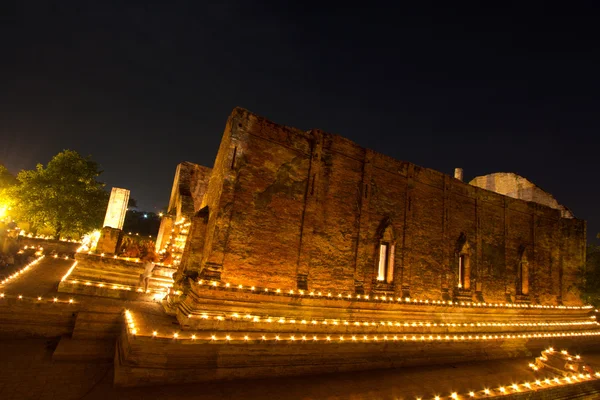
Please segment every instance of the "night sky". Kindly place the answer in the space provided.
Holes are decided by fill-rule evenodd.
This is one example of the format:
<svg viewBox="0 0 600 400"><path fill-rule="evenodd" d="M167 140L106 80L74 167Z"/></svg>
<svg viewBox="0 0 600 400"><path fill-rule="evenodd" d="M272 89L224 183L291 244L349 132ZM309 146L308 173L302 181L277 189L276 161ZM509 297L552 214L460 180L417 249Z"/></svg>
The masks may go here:
<svg viewBox="0 0 600 400"><path fill-rule="evenodd" d="M455 167L464 167L465 179L494 172L515 172L533 181L587 222L590 240L600 231L600 163L597 137L600 131L600 80L599 11L592 6L574 6L575 2L562 2L560 9L517 1L515 8L458 9L454 7L406 8L401 3L345 2L335 6L306 2L269 5L260 2L148 1L61 1L54 3L21 0L12 5L7 1L0 6L0 161L13 172L47 162L56 153L69 147L100 162L107 187L128 187L140 210L155 211L167 205L176 164L184 160L212 166L228 114L238 105L278 123L303 129L321 128L398 159L452 174Z"/></svg>

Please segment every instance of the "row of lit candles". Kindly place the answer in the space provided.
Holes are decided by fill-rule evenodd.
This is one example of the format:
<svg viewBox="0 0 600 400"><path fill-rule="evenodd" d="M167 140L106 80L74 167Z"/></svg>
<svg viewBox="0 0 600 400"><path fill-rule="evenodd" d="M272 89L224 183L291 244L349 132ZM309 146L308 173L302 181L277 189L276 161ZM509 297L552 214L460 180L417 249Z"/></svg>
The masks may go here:
<svg viewBox="0 0 600 400"><path fill-rule="evenodd" d="M600 377L600 372L596 372L594 377L590 374L584 374L582 373L561 378L556 377L552 379L548 378L538 380L519 384L514 383L506 386L500 386L495 389L485 388L477 392L473 391L469 391L465 396L472 398L479 397L486 397L498 395L504 395L512 393L523 392L549 388L561 385L577 383ZM133 335L137 335L137 328L132 314L129 310L125 310L125 316L126 322L129 330ZM293 335L288 339L293 342L299 340L304 342L309 340L306 336L302 336L302 339L297 339ZM449 397L454 400L460 399L458 392L452 392ZM217 335L212 335L209 341L214 342L218 340ZM179 333L174 333L172 337L176 339L180 338ZM154 331L151 336L154 338L158 337L158 332ZM440 395L435 395L433 400L441 400ZM227 335L225 341L232 341L231 336ZM316 335L312 337L312 341L319 341ZM190 338L193 340L197 339L196 335L192 334ZM279 335L275 335L275 341L281 340ZM267 340L266 336L262 334L261 341ZM343 336L339 336L340 343L345 340ZM325 340L329 342L332 339L328 335ZM352 336L351 341L357 341L356 336ZM251 340L246 334L244 341ZM362 340L368 340L368 336L364 336ZM444 340L450 340L450 336L446 336ZM589 335L598 335L600 332L596 332ZM374 341L378 340L377 336L373 336ZM399 340L395 335L392 340ZM546 351L553 352L552 347ZM384 336L383 340L388 340L387 336ZM457 336L454 336L454 340L459 340ZM561 353L568 354L564 349ZM406 335L401 340L407 340ZM411 340L417 340L414 335ZM441 340L441 336L437 336L438 340ZM578 334L575 336L581 336L584 334ZM418 396L416 400L422 400ZM578 360L581 357L575 356ZM431 340L433 340L433 336L430 336ZM420 340L424 340L422 336ZM573 336L572 334L566 336Z"/></svg>
<svg viewBox="0 0 600 400"><path fill-rule="evenodd" d="M51 303L58 303L75 304L75 299L71 298L67 300L62 300L57 297L53 297L50 299L46 299L46 300L41 296L36 297L38 298L29 297L21 295L8 295L4 293L0 293L0 299L6 299L13 298L19 300L28 300L34 302L40 302L45 300L46 302Z"/></svg>
<svg viewBox="0 0 600 400"><path fill-rule="evenodd" d="M115 284L111 284L99 282L92 282L88 281L84 282L81 282L77 280L71 280L70 282L74 284L83 284L86 286L93 286L115 290L129 291L133 291L135 287L120 284L120 285ZM145 293L150 293L154 292L162 295L161 299L167 294L166 289L164 290L149 288L151 289L147 289ZM134 291L144 293L144 290L139 287Z"/></svg>
<svg viewBox="0 0 600 400"><path fill-rule="evenodd" d="M357 295L353 297L351 294L344 294L340 293L333 295L330 291L325 294L319 290L318 292L312 291L308 292L303 290L296 290L283 291L280 289L274 289L266 287L262 288L257 288L254 286L233 285L227 282L223 285L216 281L211 281L199 280L197 285L208 285L213 287L217 287L231 289L247 290L253 292L260 292L270 294L275 294L295 296L325 297L335 299L353 299L369 301L376 301L403 302L407 304L434 305L467 306L465 307L497 307L520 308L537 308L560 309L591 309L591 305L582 306L544 305L520 304L505 303L457 302L441 300L424 300L407 297L403 299L400 297L395 298L391 296L375 296L371 299L369 295Z"/></svg>
<svg viewBox="0 0 600 400"><path fill-rule="evenodd" d="M26 265L22 268L0 281L0 284L4 285L15 279L35 265L42 259L44 258L44 254L38 257L38 258L31 262Z"/></svg>
<svg viewBox="0 0 600 400"><path fill-rule="evenodd" d="M458 323L453 323L415 322L403 322L381 321L377 322L373 321L353 321L330 319L314 319L310 320L279 317L263 317L256 315L246 314L242 316L237 313L230 314L229 317L221 315L210 315L207 313L201 313L198 315L188 314L188 318L214 319L220 321L227 319L234 321L238 321L246 319L256 323L261 322L273 323L272 322L295 324L310 324L315 325L319 324L326 325L382 326L409 327L500 327L514 326L525 327L550 326L598 325L597 321L573 321L551 322L516 322L512 323L496 322Z"/></svg>
<svg viewBox="0 0 600 400"><path fill-rule="evenodd" d="M137 263L141 262L139 258L129 257L120 257L116 255L113 255L112 258L114 259L118 259ZM93 255L101 257L106 257L105 253L101 253L99 254L95 253L88 249L87 254L89 255ZM75 252L80 253L84 252L85 251L81 248L80 248Z"/></svg>
<svg viewBox="0 0 600 400"><path fill-rule="evenodd" d="M600 335L600 331L586 331L584 332L535 333L531 334L497 335L444 335L386 335L355 335L347 336L341 335L336 338L330 335L326 335L322 337L318 335L298 335L286 333L273 334L270 336L263 334L259 336L253 337L246 335L237 339L240 341L289 341L293 342L322 341L330 342L334 341L345 342L351 341L355 342L360 341L372 341L376 342L381 341L436 341L440 342L457 341L477 341L523 339L538 338L555 338L579 336L595 336ZM228 342L237 340L232 336L228 334L221 338L214 334L204 340L215 342L222 340ZM160 336L163 338L184 339L177 331L171 336ZM196 340L200 338L195 334L191 334L189 339ZM137 328L132 328L131 333L137 336ZM158 337L158 331L152 331L152 337ZM285 338L284 335L290 335Z"/></svg>
<svg viewBox="0 0 600 400"><path fill-rule="evenodd" d="M100 282L90 282L92 281L81 282L77 280L71 280L70 282L74 284L78 284L80 283L86 286L93 286L115 290L133 291L134 287L126 285L121 284L119 285ZM155 293L155 300L162 300L166 296L166 289L171 286L167 286L165 290L153 289L147 289L145 293ZM75 262L61 279L61 281L66 281L73 271L77 264L77 260ZM135 291L142 293L145 291L139 287Z"/></svg>
<svg viewBox="0 0 600 400"><path fill-rule="evenodd" d="M39 235L34 237L33 233L25 233L22 229L19 234L21 236L25 236L29 238L33 238L43 240L48 240L55 241L56 239L43 236ZM65 242L76 243L80 243L80 241L69 239L60 238L59 241Z"/></svg>
<svg viewBox="0 0 600 400"><path fill-rule="evenodd" d="M584 332L535 333L522 334L482 335L444 335L446 336L438 335L405 335L401 336L395 335L391 336L385 335L381 337L377 335L362 335L362 338L356 335L352 335L349 339L340 334L339 338L340 342L347 341L370 340L377 341L382 340L386 341L391 340L396 341L400 340L405 341L409 340L414 341L452 341L494 340L538 338L559 337L586 336L591 336L600 335L600 331L586 331ZM323 339L318 336L313 334L311 339L307 335L303 335L298 338L292 334L288 339L293 342L310 340L315 341L324 340L328 342L333 341L332 336L328 335ZM263 334L260 337L252 338L248 335L243 336L243 341L256 340L264 341L269 340L279 341L283 339L283 334L275 334L270 338ZM132 313L127 309L125 313L128 325L132 334L137 336L137 329L133 320ZM210 341L219 341L218 336L214 334L210 336ZM180 338L179 332L175 332L171 338L177 339ZM229 341L233 340L231 335L226 335L224 340ZM189 336L193 340L197 339L196 333ZM157 337L159 332L153 331L152 336Z"/></svg>
<svg viewBox="0 0 600 400"><path fill-rule="evenodd" d="M449 399L456 400L460 399L461 397L474 398L483 398L493 396L501 396L518 393L522 393L555 387L561 385L574 384L600 378L600 373L596 373L593 375L580 373L580 374L559 378L559 377L540 379L530 382L526 382L519 384L515 383L504 386L500 386L494 389L485 388L477 392L473 391L460 395L456 392L452 392L448 397ZM444 398L439 395L435 395L431 400L441 400ZM422 400L422 397L416 397L416 400Z"/></svg>
<svg viewBox="0 0 600 400"><path fill-rule="evenodd" d="M120 257L116 255L113 255L112 258L131 262L140 263L140 259L139 258L127 257ZM88 251L87 253L88 255L92 255L100 257L106 257L106 253L101 253L99 254L91 252L93 251ZM166 265L159 262L154 262L155 265L163 266L167 266ZM77 252L81 253L80 249L78 249Z"/></svg>

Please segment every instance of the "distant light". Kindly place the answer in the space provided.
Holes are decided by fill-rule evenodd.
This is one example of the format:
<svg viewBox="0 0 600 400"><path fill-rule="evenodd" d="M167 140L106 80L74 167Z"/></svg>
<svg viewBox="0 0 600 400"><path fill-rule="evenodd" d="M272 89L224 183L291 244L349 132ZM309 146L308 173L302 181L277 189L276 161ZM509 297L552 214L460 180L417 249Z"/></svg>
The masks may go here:
<svg viewBox="0 0 600 400"><path fill-rule="evenodd" d="M148 214L144 214L143 218L144 216L144 218L148 218Z"/></svg>

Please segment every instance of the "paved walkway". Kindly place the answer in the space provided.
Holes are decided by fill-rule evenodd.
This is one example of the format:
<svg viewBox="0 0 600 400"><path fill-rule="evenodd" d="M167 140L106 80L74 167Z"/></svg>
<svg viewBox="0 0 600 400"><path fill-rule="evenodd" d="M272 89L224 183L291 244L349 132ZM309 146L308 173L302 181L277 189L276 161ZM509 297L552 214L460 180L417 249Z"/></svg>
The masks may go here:
<svg viewBox="0 0 600 400"><path fill-rule="evenodd" d="M0 293L4 293L8 297L21 295L27 298L35 299L40 296L47 300L56 297L65 301L73 297L75 303L71 306L74 311L80 310L92 307L96 309L100 307L116 307L129 308L137 312L143 312L159 316L163 316L162 307L159 303L116 299L57 292L59 282L74 264L75 260L46 256L36 264L16 278L10 281L4 285L0 285Z"/></svg>
<svg viewBox="0 0 600 400"><path fill-rule="evenodd" d="M211 400L224 399L272 400L285 399L295 400L352 399L415 399L419 397L432 400L436 394L448 396L453 389L463 393L469 390L480 390L485 387L496 388L503 385L535 379L535 374L526 366L531 359L519 359L404 369L372 371L287 378L136 388L112 388L113 364L65 363L52 361L51 356L56 341L42 339L0 340L0 398L4 400L38 399L43 400L80 400L189 399ZM589 363L600 365L600 354L590 354L585 357Z"/></svg>
<svg viewBox="0 0 600 400"><path fill-rule="evenodd" d="M56 293L60 279L66 274L75 261L72 259L65 260L64 258L53 258L49 256L45 256L41 261L31 267L16 278L11 280L4 285L0 285L0 290L6 294L11 295L22 295L26 297L38 297L36 296L48 297Z"/></svg>

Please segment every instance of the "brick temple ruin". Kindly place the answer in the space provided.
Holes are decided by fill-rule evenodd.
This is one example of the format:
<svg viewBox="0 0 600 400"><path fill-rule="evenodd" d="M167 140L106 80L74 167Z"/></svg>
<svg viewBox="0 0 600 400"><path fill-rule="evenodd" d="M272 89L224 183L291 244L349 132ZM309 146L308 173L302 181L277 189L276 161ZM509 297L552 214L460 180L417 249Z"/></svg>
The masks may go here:
<svg viewBox="0 0 600 400"><path fill-rule="evenodd" d="M189 233L179 246L183 252L176 280L180 282L189 276L250 286L271 286L286 290L331 291L374 296L415 297L419 299L580 305L581 301L574 289L575 271L585 260L585 221L575 219L570 211L529 181L513 174L494 174L476 178L469 184L462 181L462 171L457 171L457 178L363 148L345 138L318 130L304 131L276 124L242 109L235 109L229 119L213 169L187 162L178 165L169 206L170 216L163 220L157 248L166 250L165 239L175 225L187 222Z"/></svg>
<svg viewBox="0 0 600 400"><path fill-rule="evenodd" d="M318 130L304 131L276 124L238 107L230 116L212 169L184 161L177 167L167 214L163 217L156 250L172 253L177 268L162 266L151 284L151 294L136 293L135 282L143 268L140 263L97 254L77 254L77 263L59 284L59 291L125 298L158 299L164 308L158 312L130 302L115 347L115 385L130 386L323 373L532 356L551 346L576 352L598 349L600 330L591 306L583 304L575 288L576 269L585 263L585 223L543 190L519 175L505 173L493 174L463 182L461 169L451 176L365 149L342 137Z"/></svg>

